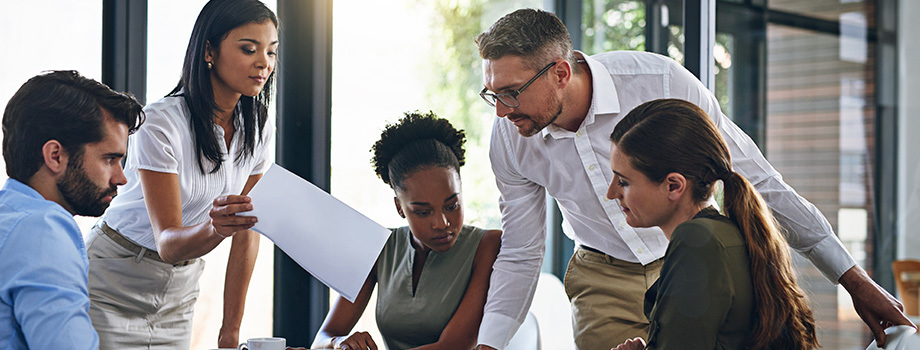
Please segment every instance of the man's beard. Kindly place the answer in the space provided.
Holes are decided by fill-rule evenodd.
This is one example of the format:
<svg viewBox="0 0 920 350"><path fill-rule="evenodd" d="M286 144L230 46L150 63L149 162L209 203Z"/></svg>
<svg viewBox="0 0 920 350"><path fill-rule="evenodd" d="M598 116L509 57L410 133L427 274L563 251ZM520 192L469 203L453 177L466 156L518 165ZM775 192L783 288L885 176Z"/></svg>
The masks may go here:
<svg viewBox="0 0 920 350"><path fill-rule="evenodd" d="M57 186L62 196L64 202L69 205L75 215L90 216L101 216L111 202L104 200L106 196L117 194L117 186L113 185L109 188L97 186L88 176L83 168L82 155L78 155L69 162L67 167L67 171L61 180L57 182Z"/></svg>
<svg viewBox="0 0 920 350"><path fill-rule="evenodd" d="M525 116L530 122L532 128L526 129L518 128L519 134L525 137L529 137L538 133L551 124L554 123L561 114L563 110L563 105L557 101L555 114L554 112L551 117L539 120L530 115L516 115L513 113L507 116L509 120L515 120Z"/></svg>

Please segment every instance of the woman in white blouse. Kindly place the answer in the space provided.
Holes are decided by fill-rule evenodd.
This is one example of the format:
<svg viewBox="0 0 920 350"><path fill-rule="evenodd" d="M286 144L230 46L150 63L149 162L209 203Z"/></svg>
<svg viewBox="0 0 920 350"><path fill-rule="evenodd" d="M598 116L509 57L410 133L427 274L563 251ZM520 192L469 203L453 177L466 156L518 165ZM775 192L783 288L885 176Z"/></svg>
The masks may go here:
<svg viewBox="0 0 920 350"><path fill-rule="evenodd" d="M220 347L236 347L245 299L259 244L259 235L249 230L258 219L244 214L253 208L246 195L269 166L268 147L274 131L267 114L278 42L278 22L274 13L257 0L212 0L204 6L193 28L178 86L167 96L145 107L147 122L130 140L125 172L129 183L121 188L118 195L88 239L91 315L103 349L139 348L189 349L193 309L198 293L198 282L203 266L202 256L229 237L232 241L224 297L223 321L218 341Z"/></svg>

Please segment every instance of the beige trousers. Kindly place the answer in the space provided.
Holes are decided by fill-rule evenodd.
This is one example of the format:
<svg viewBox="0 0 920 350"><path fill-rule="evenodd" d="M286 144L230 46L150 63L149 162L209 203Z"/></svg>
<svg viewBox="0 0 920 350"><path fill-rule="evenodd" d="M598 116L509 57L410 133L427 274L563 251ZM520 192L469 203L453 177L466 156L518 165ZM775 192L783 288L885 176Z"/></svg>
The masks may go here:
<svg viewBox="0 0 920 350"><path fill-rule="evenodd" d="M616 259L604 254L590 251L579 247L569 262L564 280L565 289L572 305L574 337L577 348L583 350L610 349L628 339L636 337L647 338L649 323L644 314L643 308L645 291L659 278L662 261L658 260L645 266Z"/></svg>
<svg viewBox="0 0 920 350"><path fill-rule="evenodd" d="M118 244L94 227L87 239L87 250L89 261L89 292L91 301L90 316L100 338L100 349L189 349L194 305L198 295L198 282L204 267L203 260L179 267L145 258L140 258L134 253Z"/></svg>

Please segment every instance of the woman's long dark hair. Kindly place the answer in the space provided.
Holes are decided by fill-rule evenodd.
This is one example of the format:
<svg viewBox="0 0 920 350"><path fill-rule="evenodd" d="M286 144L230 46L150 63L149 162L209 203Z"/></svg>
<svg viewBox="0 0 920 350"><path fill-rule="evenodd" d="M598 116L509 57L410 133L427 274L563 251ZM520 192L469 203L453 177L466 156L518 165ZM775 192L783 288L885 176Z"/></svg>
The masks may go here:
<svg viewBox="0 0 920 350"><path fill-rule="evenodd" d="M204 173L208 172L213 173L220 169L223 158L218 137L214 132L213 118L219 108L215 102L210 77L210 72L204 59L209 42L213 50L218 50L221 42L231 30L249 23L260 23L270 19L278 28L278 21L274 13L258 0L211 0L202 9L195 23L184 60L181 79L175 88L166 96L180 96L184 98L190 112L190 126L195 139L196 156L199 168ZM256 97L241 96L235 111L241 113L243 121L242 130L243 147L235 157L236 161L253 156L256 143L261 140L263 129L268 117L268 110L274 77L274 71L267 78L263 88ZM206 170L206 161L214 165L211 169Z"/></svg>
<svg viewBox="0 0 920 350"><path fill-rule="evenodd" d="M676 99L662 99L644 103L631 111L617 125L610 138L621 152L630 157L633 167L658 184L670 173L679 173L687 179L695 203L705 202L711 195L716 181L724 181L724 209L728 217L735 221L743 234L749 255L755 303L753 329L748 345L753 349L812 349L818 347L813 314L807 303L804 293L797 284L788 251L788 246L773 216L760 195L746 179L733 171L728 148L713 122L703 110L689 102Z"/></svg>

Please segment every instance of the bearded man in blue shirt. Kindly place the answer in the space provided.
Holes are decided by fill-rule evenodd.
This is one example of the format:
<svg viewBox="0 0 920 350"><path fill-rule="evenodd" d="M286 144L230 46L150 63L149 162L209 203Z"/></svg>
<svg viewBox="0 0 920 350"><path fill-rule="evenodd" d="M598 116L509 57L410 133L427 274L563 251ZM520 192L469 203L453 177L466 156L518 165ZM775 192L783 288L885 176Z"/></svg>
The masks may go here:
<svg viewBox="0 0 920 350"><path fill-rule="evenodd" d="M126 152L127 138L143 121L142 107L133 97L113 90L74 71L54 71L31 78L9 100L2 118L3 154L9 178L0 193L0 349L51 349L49 348L98 349L99 341L89 316L88 263L82 235L72 215L100 216L115 195L117 187L126 183L120 162Z"/></svg>

